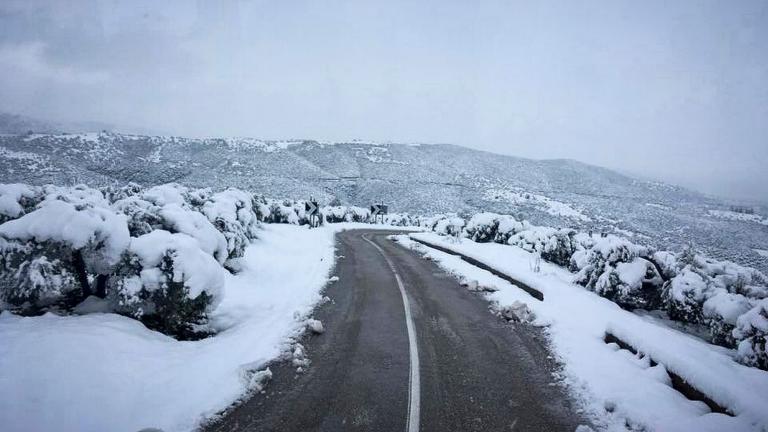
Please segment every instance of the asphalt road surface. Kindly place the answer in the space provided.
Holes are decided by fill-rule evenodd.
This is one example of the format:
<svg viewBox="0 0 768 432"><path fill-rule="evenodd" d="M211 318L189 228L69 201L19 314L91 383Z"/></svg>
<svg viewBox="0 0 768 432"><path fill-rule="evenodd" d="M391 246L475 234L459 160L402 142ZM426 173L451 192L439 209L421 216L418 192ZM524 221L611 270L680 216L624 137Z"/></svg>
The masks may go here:
<svg viewBox="0 0 768 432"><path fill-rule="evenodd" d="M487 301L469 291L431 262L387 239L390 232L375 230L351 230L337 235L337 265L334 273L341 279L328 287L325 294L332 300L317 309L315 316L324 323L326 332L303 341L312 365L301 374L287 361L271 365L274 377L265 390L239 405L205 430L212 431L532 431L573 431L584 422L562 386L555 384L552 374L556 366L549 357L541 330L525 325L509 324L489 312Z"/></svg>

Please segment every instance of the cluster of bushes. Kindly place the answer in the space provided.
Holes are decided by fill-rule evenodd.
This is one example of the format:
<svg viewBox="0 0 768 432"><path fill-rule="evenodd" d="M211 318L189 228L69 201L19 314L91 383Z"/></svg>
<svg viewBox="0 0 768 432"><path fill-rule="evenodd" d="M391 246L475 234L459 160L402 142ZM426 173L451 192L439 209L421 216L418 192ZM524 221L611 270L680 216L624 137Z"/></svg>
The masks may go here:
<svg viewBox="0 0 768 432"><path fill-rule="evenodd" d="M1 213L4 221L0 226L0 298L4 308L27 314L35 314L54 309L69 311L88 298L89 305L131 316L141 320L150 327L181 338L196 338L209 313L221 298L226 269L243 254L248 243L256 237L259 219L257 201L251 194L235 189L214 193L208 189L193 190L177 185L164 185L146 189L135 185L99 190L83 186L74 187L2 185L0 191Z"/></svg>
<svg viewBox="0 0 768 432"><path fill-rule="evenodd" d="M477 242L493 242L517 246L525 250L540 254L543 259L567 268L575 273L576 282L628 309L664 310L671 319L706 328L711 342L724 346L737 349L737 361L768 370L768 352L765 345L768 328L768 277L758 270L741 266L731 262L714 260L689 249L679 252L658 251L614 235L597 236L568 229L535 226L507 215L480 213L466 219L455 216L438 216L428 221L426 227L442 235L462 236Z"/></svg>
<svg viewBox="0 0 768 432"><path fill-rule="evenodd" d="M259 202L260 206L259 217L260 221L267 223L285 223L303 225L310 224L310 219L305 210L306 201L300 200L275 200L260 198ZM363 223L374 223L378 222L366 208L356 206L328 205L319 207L319 216L318 220L320 224L352 222ZM388 214L383 216L383 224L394 226L418 226L420 219L404 213L402 214Z"/></svg>
<svg viewBox="0 0 768 432"><path fill-rule="evenodd" d="M0 188L0 310L9 309L21 314L34 315L49 311L112 311L141 320L149 327L183 339L197 338L206 334L207 315L221 299L226 272L236 272L246 248L257 235L260 223L309 224L304 201L267 199L235 188L215 192L208 188L192 189L174 184L146 188L135 184L97 189L84 186L67 187L2 184ZM359 207L328 206L321 209L321 222L372 222L370 211ZM407 215L387 215L383 222L394 225L411 225L419 221Z"/></svg>

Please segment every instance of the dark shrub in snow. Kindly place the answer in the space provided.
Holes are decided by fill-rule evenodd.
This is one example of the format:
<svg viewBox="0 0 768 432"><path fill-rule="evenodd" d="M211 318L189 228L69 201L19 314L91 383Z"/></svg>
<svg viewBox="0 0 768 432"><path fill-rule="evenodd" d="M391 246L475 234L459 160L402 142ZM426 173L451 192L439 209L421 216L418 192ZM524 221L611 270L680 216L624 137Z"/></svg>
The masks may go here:
<svg viewBox="0 0 768 432"><path fill-rule="evenodd" d="M711 290L704 276L691 265L687 265L684 269L679 270L677 276L665 285L663 293L663 302L668 314L672 319L690 323L699 323L703 322L703 304L707 297L707 292Z"/></svg>
<svg viewBox="0 0 768 432"><path fill-rule="evenodd" d="M351 206L326 206L321 209L321 213L324 220L329 223L352 222L366 223L371 222L371 214L369 210L361 207Z"/></svg>
<svg viewBox="0 0 768 432"><path fill-rule="evenodd" d="M258 219L254 204L253 196L246 192L235 189L228 189L211 196L210 200L203 205L202 212L219 232L223 234L225 241L227 258L235 258L242 257L248 244L257 237L258 225Z"/></svg>
<svg viewBox="0 0 768 432"><path fill-rule="evenodd" d="M267 223L275 223L302 224L302 218L304 215L304 205L294 201L286 200L284 201L273 201L269 202L269 213L265 217L263 221ZM306 218L303 218L303 223L307 223Z"/></svg>
<svg viewBox="0 0 768 432"><path fill-rule="evenodd" d="M92 294L104 296L105 283L130 241L125 217L107 209L86 204L91 191L77 190L75 194L68 196L50 195L40 204L39 208L19 218L0 225L0 237L4 242L3 265L8 269L3 273L4 289L16 292L3 297L31 301L33 307L45 306L34 302L50 303L65 294L73 291L71 281L76 277L82 298ZM24 249L23 257L19 256L20 244ZM12 279L20 283L14 286Z"/></svg>
<svg viewBox="0 0 768 432"><path fill-rule="evenodd" d="M570 229L558 229L546 227L537 227L528 225L524 227L522 231L510 236L507 240L507 244L517 246L527 251L539 253L544 260L563 266L568 266L571 261L571 258L576 250L575 231Z"/></svg>
<svg viewBox="0 0 768 432"><path fill-rule="evenodd" d="M438 234L456 237L460 236L465 225L466 225L466 221L462 218L454 215L441 215L425 220L425 225L430 229Z"/></svg>
<svg viewBox="0 0 768 432"><path fill-rule="evenodd" d="M71 262L67 259L59 258L60 250L50 245L38 244L31 242L21 243L0 238L0 301L16 308L22 307L23 311L35 313L39 308L48 306L58 302L70 296L78 294L81 288L77 279Z"/></svg>
<svg viewBox="0 0 768 432"><path fill-rule="evenodd" d="M492 213L481 213L473 216L468 220L464 229L465 235L468 238L476 242L482 243L494 241L498 231L499 217L500 215Z"/></svg>
<svg viewBox="0 0 768 432"><path fill-rule="evenodd" d="M602 296L610 299L625 308L638 308L653 309L660 304L661 287L662 281L655 268L649 261L643 258L649 254L649 249L615 236L609 236L595 240L594 245L589 249L584 251L573 257L574 267L581 267L574 280Z"/></svg>
<svg viewBox="0 0 768 432"><path fill-rule="evenodd" d="M185 234L157 230L132 240L129 249L123 257L116 276L111 279L111 295L119 312L139 319L151 328L184 339L195 337L198 325L204 324L209 311L219 303L224 283L224 270L212 256L199 249L197 240Z"/></svg>
<svg viewBox="0 0 768 432"><path fill-rule="evenodd" d="M736 327L732 335L741 342L738 343L738 354L737 358L740 362L750 366L754 366L764 370L768 370L768 351L766 348L766 339L768 336L768 299L762 299L750 310L738 318Z"/></svg>
<svg viewBox="0 0 768 432"><path fill-rule="evenodd" d="M755 302L766 297L766 278L761 272L726 261L718 261L696 254L692 249L688 248L674 258L668 257L664 259L668 267L673 261L677 268L667 272L674 275L665 285L663 301L670 318L690 323L702 324L706 326L713 343L733 348L740 342L733 331L740 315L746 313Z"/></svg>

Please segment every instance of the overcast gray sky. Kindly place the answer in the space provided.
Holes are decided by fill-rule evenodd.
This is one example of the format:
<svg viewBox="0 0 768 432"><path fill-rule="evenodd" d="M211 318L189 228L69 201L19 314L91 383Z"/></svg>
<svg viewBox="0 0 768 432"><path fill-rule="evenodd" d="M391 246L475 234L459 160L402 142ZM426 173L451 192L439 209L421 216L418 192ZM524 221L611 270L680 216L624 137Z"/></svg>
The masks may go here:
<svg viewBox="0 0 768 432"><path fill-rule="evenodd" d="M0 110L62 121L91 120L149 128L187 136L245 135L266 138L360 139L452 143L507 154L537 158L570 158L674 182L714 194L768 200L768 1L460 1L238 1L218 2L110 0L65 1L1 0L0 5Z"/></svg>

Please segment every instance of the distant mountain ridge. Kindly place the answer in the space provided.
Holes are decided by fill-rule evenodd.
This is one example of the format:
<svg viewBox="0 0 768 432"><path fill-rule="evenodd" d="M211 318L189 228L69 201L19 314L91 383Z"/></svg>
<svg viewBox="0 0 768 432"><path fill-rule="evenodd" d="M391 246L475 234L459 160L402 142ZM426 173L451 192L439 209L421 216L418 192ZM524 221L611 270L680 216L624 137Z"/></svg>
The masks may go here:
<svg viewBox="0 0 768 432"><path fill-rule="evenodd" d="M82 134L41 133L0 136L0 182L8 182L106 185L131 181L147 185L175 182L191 186L220 188L235 186L273 197L299 199L313 197L325 203L336 197L344 203L367 206L375 201L388 203L392 211L422 214L488 211L518 215L538 224L623 233L664 248L679 248L692 243L711 255L766 269L768 259L757 251L768 250L768 225L722 216L729 203L665 183L637 179L606 169L570 160L535 160L495 154L447 144L387 144L364 142L331 143L308 140L276 141L247 138L193 138L133 135L101 132ZM765 219L768 209L759 206L756 210Z"/></svg>

